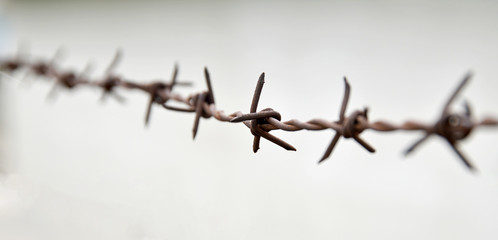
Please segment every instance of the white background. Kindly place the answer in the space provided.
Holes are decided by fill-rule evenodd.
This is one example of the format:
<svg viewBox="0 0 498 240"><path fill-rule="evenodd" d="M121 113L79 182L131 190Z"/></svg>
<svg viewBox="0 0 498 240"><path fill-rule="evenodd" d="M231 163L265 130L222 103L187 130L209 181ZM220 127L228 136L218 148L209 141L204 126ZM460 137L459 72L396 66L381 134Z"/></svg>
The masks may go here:
<svg viewBox="0 0 498 240"><path fill-rule="evenodd" d="M416 132L377 133L367 130L362 136L378 150L372 155L352 141L341 139L329 160L320 165L316 164L334 135L332 131L308 132L271 132L296 146L298 152L288 152L263 139L259 153L252 154L252 136L246 126L202 119L196 141L190 139L194 115L165 111L157 106L153 109L150 127L144 128L143 120L148 96L134 91L119 92L128 99L124 105L110 99L104 105L99 102L100 90L80 88L73 91L60 91L55 102L45 100L52 82L33 78L30 84L21 84L22 73L0 82L0 170L0 239L496 239L498 235L498 132L492 128L479 128L460 146L479 170L477 174L470 173L447 145L439 138L432 138L409 157L402 157L402 151L422 135ZM455 111L461 111L462 99L470 100L476 120L488 115L497 115L498 4L491 1L410 1L403 3L387 1L309 1L305 2L271 1L234 2L230 1L140 1L92 1L83 3L59 1L5 1L0 4L0 40L2 57L14 55L19 44L29 45L31 55L49 58L61 45L69 52L60 67L81 71L89 60L96 66L93 77L99 78L118 47L126 53L117 73L135 81L144 82L169 78L175 62L180 64L180 78L194 81L194 88L178 88L184 95L205 89L202 68L210 68L217 106L229 113L236 111L248 112L256 81L261 71L267 74L259 109L271 107L280 112L284 120L322 118L336 121L344 89L342 77L347 75L353 88L348 112L368 106L371 120L387 119L397 124L409 119L430 122L437 119L445 101L467 71L471 70L476 74L454 106Z"/></svg>

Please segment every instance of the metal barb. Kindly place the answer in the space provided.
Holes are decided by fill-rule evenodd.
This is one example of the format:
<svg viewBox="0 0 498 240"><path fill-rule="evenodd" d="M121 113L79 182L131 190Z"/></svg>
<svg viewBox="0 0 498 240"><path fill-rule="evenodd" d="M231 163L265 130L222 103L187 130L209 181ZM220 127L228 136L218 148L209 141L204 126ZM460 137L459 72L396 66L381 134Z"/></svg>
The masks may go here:
<svg viewBox="0 0 498 240"><path fill-rule="evenodd" d="M121 61L123 57L123 52L121 49L117 49L115 54L113 58L104 73L104 78L100 81L95 83L96 85L101 87L103 91L102 90L101 102L105 101L108 95L110 95L119 102L123 102L126 100L121 96L114 92L114 88L119 86L123 83L121 77L115 75L114 72L117 66Z"/></svg>
<svg viewBox="0 0 498 240"><path fill-rule="evenodd" d="M200 118L203 117L208 118L212 116L210 114L205 112L203 107L204 103L210 104L214 104L214 96L211 83L210 75L206 67L205 66L204 71L206 83L208 90L199 94L195 96L195 113L196 113L194 122L193 133L193 139L195 139L198 129Z"/></svg>
<svg viewBox="0 0 498 240"><path fill-rule="evenodd" d="M254 113L256 112L259 101L262 91L263 86L265 82L265 73L263 72L260 76L259 78L254 92L252 101L250 109L250 113Z"/></svg>
<svg viewBox="0 0 498 240"><path fill-rule="evenodd" d="M336 132L334 136L321 159L317 163L321 163L330 157L333 150L337 144L341 136L345 138L353 138L356 142L362 146L368 151L374 153L375 149L361 138L359 135L363 130L368 128L367 115L368 110L366 109L363 111L357 111L353 112L350 116L346 118L345 115L350 96L351 87L346 77L344 77L345 90L341 107L339 115L339 121L336 122L341 126L339 130L335 130Z"/></svg>
<svg viewBox="0 0 498 240"><path fill-rule="evenodd" d="M422 138L418 140L407 149L405 150L404 154L407 155L409 154L414 150L422 143L426 141L431 135L432 134L425 134Z"/></svg>
<svg viewBox="0 0 498 240"><path fill-rule="evenodd" d="M448 114L450 105L451 105L463 88L469 81L472 77L473 74L470 70L464 77L460 83L454 91L450 97L447 101L442 111L442 116L443 116Z"/></svg>
<svg viewBox="0 0 498 240"><path fill-rule="evenodd" d="M260 142L260 138L262 137L282 147L287 150L296 151L294 147L286 142L274 136L267 131L262 130L259 125L258 120L263 119L261 118L255 119L250 120L250 126L251 132L254 136L253 145L253 151L256 153L259 149ZM253 97L250 109L250 113L256 113L263 86L265 81L265 73L263 72L260 76L257 83Z"/></svg>
<svg viewBox="0 0 498 240"><path fill-rule="evenodd" d="M146 115L145 120L145 126L147 126L149 122L152 105L155 103L165 106L166 109L168 109L165 104L170 100L168 93L172 91L173 87L177 84L178 66L176 63L173 71L171 83L165 83L158 81L147 84L143 84L143 85L130 82L124 82L123 84L128 88L133 88L140 89L148 93L150 97L147 107Z"/></svg>
<svg viewBox="0 0 498 240"><path fill-rule="evenodd" d="M463 154L458 148L456 145L456 143L454 143L447 141L451 147L462 161L464 164L469 170L474 172L477 171L477 170L470 161L468 161L466 157Z"/></svg>
<svg viewBox="0 0 498 240"><path fill-rule="evenodd" d="M171 84L171 89L173 89L173 87L177 84L178 68L178 64L175 63L174 70L172 74L171 82L170 86Z"/></svg>
<svg viewBox="0 0 498 240"><path fill-rule="evenodd" d="M152 96L150 96L147 106L146 110L145 123L145 127L147 127L149 123L150 119L151 109L152 111L152 105L154 101L154 97Z"/></svg>
<svg viewBox="0 0 498 240"><path fill-rule="evenodd" d="M197 96L196 100L195 117L193 129L193 139L195 139L198 129L200 119L202 115L203 110L203 106L202 106L205 101L207 94L204 92Z"/></svg>
<svg viewBox="0 0 498 240"><path fill-rule="evenodd" d="M345 111L346 111L350 95L350 85L346 77L344 76L345 89L345 93L344 94L343 99L339 116L339 123L343 123L345 119Z"/></svg>
<svg viewBox="0 0 498 240"><path fill-rule="evenodd" d="M416 142L409 148L405 151L405 155L407 155L413 151L433 134L435 134L445 139L449 143L451 147L469 170L473 171L476 169L473 165L462 153L457 147L457 143L461 140L465 139L472 131L474 127L480 125L472 123L471 118L471 111L470 107L466 101L464 101L464 107L465 111L464 114L454 114L449 111L450 107L458 95L471 78L473 73L468 72L446 102L439 118L434 125L426 130L425 136Z"/></svg>
<svg viewBox="0 0 498 240"><path fill-rule="evenodd" d="M117 67L121 60L123 56L123 52L121 49L117 49L113 58L110 63L105 72L105 76L108 77L113 74L114 71L116 67Z"/></svg>
<svg viewBox="0 0 498 240"><path fill-rule="evenodd" d="M211 83L211 80L209 72L206 66L204 69L204 71L206 83L208 90L208 99L206 99L209 104L214 104L215 102L215 100L213 90Z"/></svg>

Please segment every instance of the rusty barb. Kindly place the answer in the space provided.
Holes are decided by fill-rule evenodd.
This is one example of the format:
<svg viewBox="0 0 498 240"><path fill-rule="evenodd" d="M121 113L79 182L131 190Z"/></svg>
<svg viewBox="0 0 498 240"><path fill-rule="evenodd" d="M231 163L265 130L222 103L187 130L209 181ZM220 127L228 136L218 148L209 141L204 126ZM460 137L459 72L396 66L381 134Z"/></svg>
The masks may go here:
<svg viewBox="0 0 498 240"><path fill-rule="evenodd" d="M425 135L405 151L405 154L409 154L432 135L435 134L445 139L447 142L466 166L471 170L476 170L472 163L468 160L458 148L458 142L466 138L478 124L473 123L471 117L471 111L470 107L466 101L464 103L465 112L462 114L450 112L450 106L466 84L467 84L473 75L470 71L463 79L446 103L439 118L433 126L425 128Z"/></svg>
<svg viewBox="0 0 498 240"><path fill-rule="evenodd" d="M240 122L244 121L245 125L248 126L254 136L253 145L253 150L255 153L258 151L261 137L262 137L282 147L287 150L296 151L296 150L293 146L269 133L270 130L265 130L259 125L264 124L269 124L268 120L271 118L275 121L281 121L281 114L277 112L270 108L266 108L259 112L256 112L264 83L265 73L262 73L259 78L253 97L252 102L250 109L250 113L242 115L232 119L231 122Z"/></svg>
<svg viewBox="0 0 498 240"><path fill-rule="evenodd" d="M469 170L475 170L474 166L462 153L458 148L459 142L467 137L478 126L498 126L498 119L490 117L486 118L479 122L473 121L471 117L472 112L468 104L464 102L464 113L454 113L450 111L450 106L472 76L471 72L467 74L445 104L439 119L433 124L426 124L413 121L407 121L399 126L386 121L368 122L368 109L357 110L346 116L346 111L351 91L351 87L346 77L344 77L345 90L339 115L339 119L335 121L317 118L305 122L294 119L283 121L280 113L268 107L258 111L258 105L265 80L265 73L260 74L254 93L249 113L236 112L228 114L216 108L211 76L207 68L203 68L207 90L184 97L173 91L175 86L188 86L192 84L187 81L178 81L179 66L175 64L170 82L155 79L147 83L138 83L115 74L115 70L122 59L122 51L118 50L101 78L95 80L89 79L88 74L91 69L89 64L80 74L74 71L62 71L57 67L62 51L58 50L50 60L30 61L19 52L14 58L0 60L0 69L3 76L9 76L23 69L35 76L55 80L54 85L48 96L53 97L57 89L61 88L70 90L80 86L96 87L102 89L101 101L110 96L121 102L125 99L117 93L115 89L133 89L144 92L150 97L146 108L145 125L147 126L150 120L152 106L156 104L170 111L194 113L193 138L197 135L201 118L207 119L212 117L221 122L242 123L248 127L253 137L253 151L257 152L260 147L261 137L287 150L296 151L295 147L270 133L273 130L293 131L308 130L312 131L333 130L335 134L323 155L318 162L321 163L329 158L340 138L351 138L372 154L376 150L364 140L360 136L363 131L368 129L381 132L396 131L422 131L424 135L409 148L404 153L409 154L432 135L443 137ZM173 101L177 105L169 105Z"/></svg>
<svg viewBox="0 0 498 240"><path fill-rule="evenodd" d="M318 163L320 163L327 159L331 154L335 146L339 140L342 135L345 138L352 138L367 150L370 152L375 152L375 149L367 143L359 136L364 130L368 128L368 119L367 115L368 109L365 108L363 111L357 110L355 111L347 117L345 117L345 113L349 99L350 93L350 86L348 82L346 77L344 77L345 91L341 108L339 115L339 120L335 123L339 125L333 130L336 130L336 133L328 147L325 153Z"/></svg>

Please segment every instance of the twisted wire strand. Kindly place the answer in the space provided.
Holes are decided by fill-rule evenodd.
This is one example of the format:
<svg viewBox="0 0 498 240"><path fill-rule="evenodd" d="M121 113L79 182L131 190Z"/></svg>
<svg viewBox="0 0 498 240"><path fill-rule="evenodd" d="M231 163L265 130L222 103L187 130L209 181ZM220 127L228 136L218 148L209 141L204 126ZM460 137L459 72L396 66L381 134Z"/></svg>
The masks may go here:
<svg viewBox="0 0 498 240"><path fill-rule="evenodd" d="M149 97L145 120L146 125L149 121L153 105L161 105L165 110L191 113L195 113L193 132L193 139L196 136L201 118L213 118L219 121L232 123L241 122L249 129L254 136L253 147L255 153L259 148L260 137L262 137L288 150L297 150L291 145L268 132L273 130L294 131L308 130L313 131L318 131L330 129L334 131L335 135L320 162L327 159L341 137L352 138L367 150L374 153L375 149L359 136L363 131L368 129L379 132L404 131L420 131L425 132L424 137L414 143L405 153L410 153L429 137L434 134L446 139L457 155L471 171L474 167L457 148L457 142L467 137L474 128L481 126L498 126L498 119L489 116L479 121L472 121L470 107L466 104L466 114L454 114L449 111L450 106L462 89L473 76L469 71L465 76L444 106L439 120L434 124L425 124L415 121L407 121L399 125L384 121L368 122L368 109L354 111L349 117L345 115L350 93L350 86L348 80L344 77L345 91L338 120L334 121L320 118L316 118L306 121L294 119L282 121L280 113L270 108L257 111L257 107L263 87L265 77L264 73L259 77L249 113L245 114L239 111L228 114L216 107L212 84L208 70L204 68L204 73L207 87L206 91L195 93L185 97L172 91L175 86L188 86L192 83L177 80L179 65L175 65L170 83L159 81L143 84L126 79L113 73L122 57L122 51L118 50L101 79L91 80L86 77L87 68L79 73L72 71L63 71L58 69L56 60L61 54L59 49L51 60L29 61L23 58L17 57L0 61L0 70L10 73L25 69L36 76L56 80L47 97L53 97L58 88L72 89L78 86L88 86L102 89L102 101L109 95L121 102L125 99L115 92L116 88L136 90L146 93ZM169 102L176 102L178 106L169 104ZM2 72L2 76L7 75Z"/></svg>

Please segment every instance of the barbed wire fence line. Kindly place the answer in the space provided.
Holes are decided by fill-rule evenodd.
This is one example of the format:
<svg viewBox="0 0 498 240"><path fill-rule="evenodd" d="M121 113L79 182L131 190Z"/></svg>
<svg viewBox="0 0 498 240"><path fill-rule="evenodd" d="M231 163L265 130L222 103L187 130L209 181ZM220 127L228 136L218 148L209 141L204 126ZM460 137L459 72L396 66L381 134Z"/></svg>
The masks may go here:
<svg viewBox="0 0 498 240"><path fill-rule="evenodd" d="M242 123L248 128L253 136L253 151L258 152L261 137L289 151L295 151L296 147L269 132L273 130L294 131L308 130L312 131L333 130L335 134L318 163L321 163L329 158L338 142L341 138L351 138L369 152L375 152L375 148L360 136L364 130L370 130L382 132L401 131L416 131L423 132L424 136L415 142L403 153L410 154L429 138L434 135L439 136L446 141L466 167L472 171L476 170L475 166L463 153L459 147L460 141L466 138L475 128L485 126L498 126L498 119L493 117L486 117L478 121L473 120L471 107L464 101L464 113L456 113L449 110L452 104L472 77L472 71L466 74L445 104L437 121L431 124L427 124L416 121L408 120L401 124L394 124L388 121L369 121L367 108L354 111L346 116L346 112L352 86L344 76L345 90L337 121L320 118L316 118L306 121L294 119L282 121L282 115L277 111L271 108L258 110L258 103L261 96L265 79L265 72L259 76L254 93L249 113L244 113L240 111L228 114L216 107L213 87L208 69L204 67L204 75L207 90L183 96L173 91L176 86L191 86L190 82L178 80L178 65L175 64L170 82L155 81L144 84L135 82L114 73L116 67L122 59L122 51L118 50L101 78L91 79L87 76L89 71L89 65L81 72L62 70L57 67L58 60L61 54L59 49L51 59L34 61L28 59L20 54L12 58L0 60L1 78L12 78L9 76L23 69L36 77L56 80L46 98L54 98L60 88L69 90L82 86L88 86L102 89L101 101L111 96L121 103L125 98L116 92L116 88L138 90L148 95L149 99L146 107L145 126L149 123L153 106L157 105L167 110L181 112L194 113L194 119L192 131L194 140L198 132L201 119L213 118L221 122L236 123Z"/></svg>

